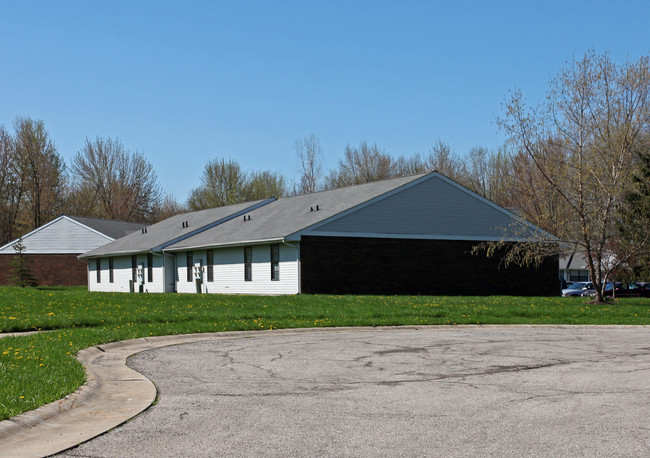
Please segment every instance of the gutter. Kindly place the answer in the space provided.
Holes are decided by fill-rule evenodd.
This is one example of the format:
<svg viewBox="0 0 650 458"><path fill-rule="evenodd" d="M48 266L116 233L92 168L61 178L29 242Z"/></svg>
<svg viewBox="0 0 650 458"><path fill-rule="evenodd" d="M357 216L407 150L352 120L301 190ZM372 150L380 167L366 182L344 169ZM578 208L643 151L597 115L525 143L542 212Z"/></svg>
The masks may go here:
<svg viewBox="0 0 650 458"><path fill-rule="evenodd" d="M255 240L241 241L209 245L185 246L173 249L167 250L163 250L164 253L180 252L185 251L206 249L217 248L234 247L252 245L266 244L271 243L279 243L288 244L283 236L278 238L260 239Z"/></svg>

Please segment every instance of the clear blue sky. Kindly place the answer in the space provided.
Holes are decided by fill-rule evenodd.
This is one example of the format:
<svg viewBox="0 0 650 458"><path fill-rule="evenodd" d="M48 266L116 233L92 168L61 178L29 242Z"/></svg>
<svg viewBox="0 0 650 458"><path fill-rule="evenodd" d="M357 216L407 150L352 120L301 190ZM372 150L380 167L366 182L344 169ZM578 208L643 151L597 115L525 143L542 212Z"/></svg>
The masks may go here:
<svg viewBox="0 0 650 458"><path fill-rule="evenodd" d="M190 190L199 185L204 164L214 157L233 157L246 169L274 170L296 180L295 140L313 133L321 140L327 169L334 168L347 144L374 143L396 156L427 152L438 139L448 142L457 154L464 155L472 146L498 147L504 140L494 123L510 90L520 88L531 102L542 100L548 83L566 61L590 48L609 53L617 62L650 54L650 2L644 1L385 1L150 1L51 1L5 0L0 3L0 124L11 127L17 114L43 120L60 153L68 162L89 137L118 137L129 150L142 152L155 167L162 188L184 203Z"/></svg>

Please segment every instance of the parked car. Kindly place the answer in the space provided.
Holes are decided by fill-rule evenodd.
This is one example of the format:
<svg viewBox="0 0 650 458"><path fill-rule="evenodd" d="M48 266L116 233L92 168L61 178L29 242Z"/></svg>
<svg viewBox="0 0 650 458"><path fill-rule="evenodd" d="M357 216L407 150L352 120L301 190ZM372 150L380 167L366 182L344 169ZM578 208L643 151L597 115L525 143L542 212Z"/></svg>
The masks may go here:
<svg viewBox="0 0 650 458"><path fill-rule="evenodd" d="M596 296L596 292L595 288L592 283L591 286L587 289L582 292L581 296L586 297L592 297ZM612 295L613 285L611 282L607 282L605 286L605 290L604 295L606 296L610 296Z"/></svg>
<svg viewBox="0 0 650 458"><path fill-rule="evenodd" d="M609 281L605 287L604 296L612 296L624 298L625 297L650 297L650 284L644 282L636 283L630 283L625 286L620 282L616 282L615 286ZM584 291L583 296L595 296L596 293L594 289Z"/></svg>
<svg viewBox="0 0 650 458"><path fill-rule="evenodd" d="M583 292L592 288L593 286L591 282L575 282L565 289L562 290L562 297L576 297L581 296Z"/></svg>
<svg viewBox="0 0 650 458"><path fill-rule="evenodd" d="M636 283L633 282L626 285L628 286L619 285L617 282L615 293L615 297L650 297L650 289L648 284L644 283Z"/></svg>

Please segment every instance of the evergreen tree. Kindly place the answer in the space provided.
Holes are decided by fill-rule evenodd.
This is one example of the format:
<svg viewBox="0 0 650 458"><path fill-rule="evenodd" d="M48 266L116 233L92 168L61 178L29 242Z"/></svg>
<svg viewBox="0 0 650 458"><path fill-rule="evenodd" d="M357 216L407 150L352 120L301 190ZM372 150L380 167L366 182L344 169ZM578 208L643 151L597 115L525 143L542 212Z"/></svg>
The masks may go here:
<svg viewBox="0 0 650 458"><path fill-rule="evenodd" d="M638 154L639 162L638 170L633 176L633 188L625 194L624 201L619 213L619 218L617 222L617 230L621 239L615 248L617 258L625 260L625 264L632 270L635 277L642 277L650 273L650 151Z"/></svg>
<svg viewBox="0 0 650 458"><path fill-rule="evenodd" d="M11 277L10 278L12 282L15 286L25 287L30 286L37 286L37 281L30 269L31 260L25 256L25 252L26 248L20 237L13 245L15 253L14 257L9 261Z"/></svg>

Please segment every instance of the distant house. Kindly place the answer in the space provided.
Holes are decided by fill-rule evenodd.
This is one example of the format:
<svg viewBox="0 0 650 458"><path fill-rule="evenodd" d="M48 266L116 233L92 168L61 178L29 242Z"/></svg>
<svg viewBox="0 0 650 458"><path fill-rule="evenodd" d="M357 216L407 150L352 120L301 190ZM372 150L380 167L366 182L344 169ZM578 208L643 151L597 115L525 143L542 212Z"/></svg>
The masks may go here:
<svg viewBox="0 0 650 458"><path fill-rule="evenodd" d="M557 256L538 268L502 267L499 259L470 254L472 247L481 241L502 240L518 243L522 233L537 234L542 230L525 222L512 213L436 172L376 182L285 198L258 201L178 215L81 255L88 261L90 291L270 294L323 293L332 294L499 294L558 295Z"/></svg>
<svg viewBox="0 0 650 458"><path fill-rule="evenodd" d="M85 260L79 260L77 256L120 238L132 232L141 230L142 224L63 215L23 236L22 241L26 248L25 255L32 260L31 269L39 284L45 286L64 286L87 285L87 266ZM0 284L6 285L10 283L10 268L9 261L15 253L14 246L18 239L0 247Z"/></svg>
<svg viewBox="0 0 650 458"><path fill-rule="evenodd" d="M566 281L581 282L585 282L590 280L588 262L585 256L576 252L574 252L568 256L561 257L559 261L560 277Z"/></svg>

